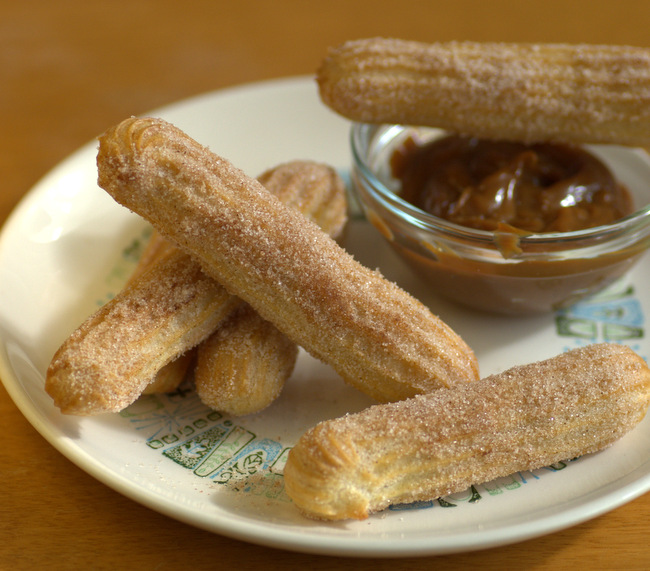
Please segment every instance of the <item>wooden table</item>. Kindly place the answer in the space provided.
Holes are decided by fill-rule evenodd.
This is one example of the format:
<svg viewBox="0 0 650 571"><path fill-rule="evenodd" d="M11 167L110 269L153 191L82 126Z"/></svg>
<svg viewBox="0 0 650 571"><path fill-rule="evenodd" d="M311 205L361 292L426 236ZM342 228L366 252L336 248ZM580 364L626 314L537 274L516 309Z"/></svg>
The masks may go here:
<svg viewBox="0 0 650 571"><path fill-rule="evenodd" d="M268 78L313 73L328 47L348 39L380 35L422 40L551 41L650 45L650 4L631 0L579 0L509 1L457 0L453 2L331 0L320 3L295 1L135 0L107 2L23 0L0 4L0 222L5 218L37 180L67 155L112 124L124 118L197 93ZM650 493L592 521L521 544L472 553L434 558L385 560L318 557L250 545L193 528L142 507L96 481L52 448L28 423L0 387L0 569L132 569L231 568L392 569L462 569L472 566L494 569L635 569L650 568Z"/></svg>

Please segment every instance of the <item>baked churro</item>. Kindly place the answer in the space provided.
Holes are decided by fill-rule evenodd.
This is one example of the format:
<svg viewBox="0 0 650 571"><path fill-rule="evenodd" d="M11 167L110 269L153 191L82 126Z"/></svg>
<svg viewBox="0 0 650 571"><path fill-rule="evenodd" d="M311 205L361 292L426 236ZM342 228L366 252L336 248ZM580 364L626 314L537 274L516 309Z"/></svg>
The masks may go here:
<svg viewBox="0 0 650 571"><path fill-rule="evenodd" d="M173 251L130 283L119 293L90 317L67 338L55 354L47 370L45 389L63 413L85 415L120 411L138 398L160 369L208 336L241 302L203 273L190 256L180 251Z"/></svg>
<svg viewBox="0 0 650 571"><path fill-rule="evenodd" d="M193 348L173 359L159 370L142 392L143 395L171 393L175 391L186 378L196 361L196 350Z"/></svg>
<svg viewBox="0 0 650 571"><path fill-rule="evenodd" d="M242 302L204 274L196 262L154 231L143 257L123 291L84 323L57 351L46 374L46 390L64 413L88 415L122 410L143 393L166 392L177 388L194 358L188 351L207 338ZM261 176L268 190L323 224L329 232L339 235L345 225L347 205L343 182L331 167L309 161L292 161L265 172ZM269 325L248 319L241 324L241 336L246 339L268 336L257 355L251 347L247 357L265 362L246 369L281 374L282 378L258 378L257 397L250 405L259 408L263 394L272 400L290 372L288 357L295 360L296 349L288 349L288 342L279 332L271 334ZM215 374L212 379L209 364L219 362L216 358L204 360L200 393L207 395L226 394L209 387L214 383L223 381L223 376ZM237 319L233 318L228 325L231 335L239 336ZM239 401L239 411L244 409L244 394ZM283 366L274 368L273 359L277 359ZM259 324L259 331L252 333L253 323ZM241 374L231 381L243 382ZM220 403L210 401L205 404L214 406Z"/></svg>
<svg viewBox="0 0 650 571"><path fill-rule="evenodd" d="M195 361L193 351L171 362L158 372L155 378L144 390L144 394L171 392L183 381L190 366L195 363L195 386L201 400L211 408L237 416L258 412L270 404L279 394L294 367L298 348L249 308L235 313L216 332L197 347L199 358ZM335 238L340 237L347 221L347 199L343 181L330 166L310 161L297 160L282 164L261 174L258 179L268 191L315 222L326 232ZM163 253L173 247L155 229L138 267L151 264ZM233 350L238 345L242 345L241 350Z"/></svg>
<svg viewBox="0 0 650 571"><path fill-rule="evenodd" d="M317 76L321 98L326 105L349 119L360 122L431 126L462 134L491 139L507 139L525 142L556 141L579 143L608 143L646 147L650 142L650 49L623 46L452 42L431 44L383 38L371 38L348 42L331 51L322 63Z"/></svg>
<svg viewBox="0 0 650 571"><path fill-rule="evenodd" d="M375 271L363 267L315 224L265 191L263 186L168 123L154 118L129 118L100 137L98 158L99 184L118 202L141 215L163 234L201 263L205 272L249 304L268 321L316 357L328 363L349 383L378 400L391 401L478 379L478 369L473 352L457 334L419 302Z"/></svg>
<svg viewBox="0 0 650 571"><path fill-rule="evenodd" d="M574 350L545 361L517 367L476 382L445 389L396 403L376 405L359 413L322 423L305 433L290 452L284 472L285 489L298 508L310 517L334 520L352 518L361 519L392 504L429 500L465 490L470 486L521 471L533 470L600 450L610 445L629 431L644 417L650 402L650 371L644 361L629 348L613 344L601 344Z"/></svg>
<svg viewBox="0 0 650 571"><path fill-rule="evenodd" d="M242 416L260 412L277 398L294 369L299 348L270 323L262 318L246 303L235 312L207 339L198 346L194 380L197 393L202 402L214 409L235 416Z"/></svg>
<svg viewBox="0 0 650 571"><path fill-rule="evenodd" d="M336 240L342 236L347 220L347 197L344 182L334 169L326 165L306 160L296 160L268 170L257 177L258 181L284 204L298 211L318 225L323 231Z"/></svg>
<svg viewBox="0 0 650 571"><path fill-rule="evenodd" d="M177 249L167 240L161 236L159 232L152 230L136 266L125 284L127 284L136 280L141 275L154 265L166 255Z"/></svg>

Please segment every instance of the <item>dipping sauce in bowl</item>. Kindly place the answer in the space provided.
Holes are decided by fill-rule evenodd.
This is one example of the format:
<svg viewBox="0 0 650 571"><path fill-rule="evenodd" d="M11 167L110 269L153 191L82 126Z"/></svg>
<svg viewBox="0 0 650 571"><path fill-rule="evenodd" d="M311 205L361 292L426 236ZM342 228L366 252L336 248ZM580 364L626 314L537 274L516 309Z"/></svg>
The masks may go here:
<svg viewBox="0 0 650 571"><path fill-rule="evenodd" d="M603 147L595 150L559 144L527 145L444 135L439 130L399 126L356 124L352 132L355 188L368 218L397 251L439 294L478 309L516 315L546 312L565 307L604 288L626 272L646 250L650 241L650 212L647 187L650 177L650 160L644 151L619 147ZM634 203L643 207L635 211Z"/></svg>
<svg viewBox="0 0 650 571"><path fill-rule="evenodd" d="M529 233L574 231L609 224L633 213L633 204L628 191L601 160L580 147L552 143L531 145L502 141L491 141L454 135L450 135L422 144L409 137L391 155L392 175L400 181L400 197L433 215L470 228L493 231L505 224Z"/></svg>

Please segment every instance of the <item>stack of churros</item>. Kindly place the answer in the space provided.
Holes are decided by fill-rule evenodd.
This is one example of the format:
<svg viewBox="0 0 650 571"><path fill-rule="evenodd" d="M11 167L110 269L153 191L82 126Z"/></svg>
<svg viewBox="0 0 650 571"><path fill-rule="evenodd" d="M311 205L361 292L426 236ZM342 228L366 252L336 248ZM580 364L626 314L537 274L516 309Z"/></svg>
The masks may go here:
<svg viewBox="0 0 650 571"><path fill-rule="evenodd" d="M334 240L346 218L342 183L331 168L302 161L282 166L254 180L164 120L130 117L100 137L98 160L99 184L118 202L148 220L156 231L141 267L120 295L87 320L60 348L48 369L46 389L64 413L87 414L120 410L146 391L167 390L177 385L188 365L180 362L177 373L164 370L192 351L198 395L209 405L234 414L251 414L274 400L293 367L298 346L332 366L348 383L381 402L360 413L325 421L307 432L290 452L285 471L286 491L305 515L328 520L363 518L394 503L436 498L518 470L529 470L606 448L641 421L650 403L650 371L644 360L628 348L612 344L594 345L480 379L475 355L460 336L418 301L378 273L360 265ZM431 45L377 39L349 43L330 54L318 74L324 102L353 120L427 124L494 138L588 140L639 144L650 137L650 56L643 50L621 48L455 44Z"/></svg>
<svg viewBox="0 0 650 571"><path fill-rule="evenodd" d="M98 157L99 183L115 200L144 217L160 232L200 264L204 272L249 305L307 352L331 365L347 382L379 401L392 401L478 379L478 368L474 354L460 336L421 303L375 271L361 265L314 222L276 198L265 187L167 122L151 118L127 119L101 137Z"/></svg>
<svg viewBox="0 0 650 571"><path fill-rule="evenodd" d="M252 414L268 406L279 394L295 363L297 347L270 324L245 307L244 303L203 272L200 265L154 230L153 234L134 273L121 292L82 324L63 344L54 356L46 374L46 390L65 414L87 415L120 411L136 400L141 394L172 391L182 382L197 353L196 382L198 393L207 405L234 415ZM307 161L293 161L270 170L259 176L267 191L321 225L325 231L336 237L343 231L347 217L347 204L343 182L331 166ZM247 351L234 351L227 349L232 343Z"/></svg>

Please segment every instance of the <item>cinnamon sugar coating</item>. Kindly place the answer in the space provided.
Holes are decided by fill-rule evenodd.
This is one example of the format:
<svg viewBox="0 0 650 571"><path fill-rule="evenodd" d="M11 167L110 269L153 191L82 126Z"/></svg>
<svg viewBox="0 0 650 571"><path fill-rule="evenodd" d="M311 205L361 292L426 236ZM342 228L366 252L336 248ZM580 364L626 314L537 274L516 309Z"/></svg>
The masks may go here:
<svg viewBox="0 0 650 571"><path fill-rule="evenodd" d="M613 344L600 344L577 349L547 360L514 368L478 381L395 403L377 405L359 413L321 423L304 434L290 453L284 472L285 489L300 510L310 517L334 520L352 518L361 519L392 504L432 499L465 490L470 486L521 471L532 470L603 449L631 430L645 416L650 400L650 371L642 358L626 347Z"/></svg>
<svg viewBox="0 0 650 571"><path fill-rule="evenodd" d="M269 406L279 395L294 369L298 353L298 347L270 323L262 318L249 306L244 304L206 340L198 346L195 373L195 387L201 401L212 408L233 416L242 416L257 413Z"/></svg>
<svg viewBox="0 0 650 571"><path fill-rule="evenodd" d="M380 401L395 400L478 379L478 368L473 353L463 340L422 304L376 272L362 266L312 222L265 191L263 186L171 125L153 118L130 118L101 136L98 158L99 185L123 205L143 216L160 232L200 262L205 272L253 307L265 319L320 360L330 363L347 382Z"/></svg>
<svg viewBox="0 0 650 571"><path fill-rule="evenodd" d="M174 251L129 284L115 297L90 317L66 339L54 356L46 373L45 389L63 413L85 415L120 411L137 399L161 368L209 335L241 302L203 273L188 255L180 251Z"/></svg>
<svg viewBox="0 0 650 571"><path fill-rule="evenodd" d="M360 122L432 126L463 134L492 139L507 139L526 142L559 141L578 143L608 143L646 147L650 142L650 49L625 46L456 42L430 44L383 38L370 38L347 42L331 51L322 63L317 76L321 97L325 104L349 119Z"/></svg>
<svg viewBox="0 0 650 571"><path fill-rule="evenodd" d="M160 370L145 389L142 394L172 392L184 380L189 369L194 365L195 385L201 401L214 409L237 416L251 414L269 406L279 395L294 368L298 348L272 325L254 314L251 309L233 314L209 337L193 350L174 360ZM266 170L258 178L265 188L284 203L298 210L336 239L341 235L347 222L347 198L344 183L336 171L327 165L305 160L293 160ZM137 276L167 251L175 248L155 230L132 277ZM247 350L234 350L239 345Z"/></svg>
<svg viewBox="0 0 650 571"><path fill-rule="evenodd" d="M194 360L194 352L191 350L173 359L159 370L143 390L142 394L155 394L173 392L185 378ZM157 232L153 231L145 248L133 272L126 284L134 281L164 258L166 254L177 249Z"/></svg>

